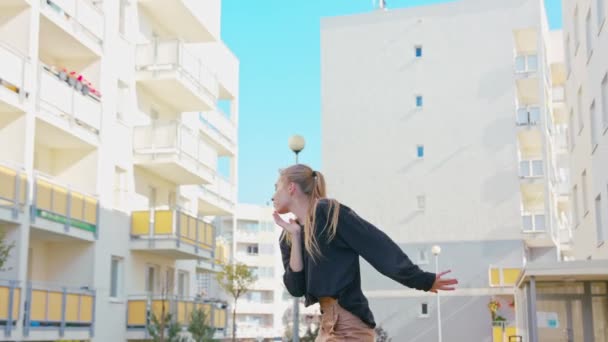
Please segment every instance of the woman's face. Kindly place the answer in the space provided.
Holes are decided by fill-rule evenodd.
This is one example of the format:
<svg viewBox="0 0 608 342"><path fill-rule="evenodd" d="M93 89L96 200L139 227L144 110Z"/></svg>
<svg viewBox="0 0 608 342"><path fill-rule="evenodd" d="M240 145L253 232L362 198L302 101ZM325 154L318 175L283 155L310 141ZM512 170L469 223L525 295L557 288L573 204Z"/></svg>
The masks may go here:
<svg viewBox="0 0 608 342"><path fill-rule="evenodd" d="M285 214L289 212L289 206L291 199L289 188L289 184L280 177L275 184L275 192L272 198L274 209L280 214Z"/></svg>

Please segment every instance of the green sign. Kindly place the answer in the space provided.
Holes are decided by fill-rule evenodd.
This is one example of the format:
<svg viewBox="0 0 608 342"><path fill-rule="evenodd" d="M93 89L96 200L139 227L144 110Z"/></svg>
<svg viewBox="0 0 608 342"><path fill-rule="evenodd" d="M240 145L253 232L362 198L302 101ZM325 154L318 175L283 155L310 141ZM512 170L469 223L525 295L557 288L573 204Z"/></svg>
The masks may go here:
<svg viewBox="0 0 608 342"><path fill-rule="evenodd" d="M36 214L37 216L45 219L63 224L66 224L67 218L64 216L46 211L41 209L36 209ZM87 231L95 233L96 229L96 226L92 224L84 222L74 219L70 219L70 226Z"/></svg>

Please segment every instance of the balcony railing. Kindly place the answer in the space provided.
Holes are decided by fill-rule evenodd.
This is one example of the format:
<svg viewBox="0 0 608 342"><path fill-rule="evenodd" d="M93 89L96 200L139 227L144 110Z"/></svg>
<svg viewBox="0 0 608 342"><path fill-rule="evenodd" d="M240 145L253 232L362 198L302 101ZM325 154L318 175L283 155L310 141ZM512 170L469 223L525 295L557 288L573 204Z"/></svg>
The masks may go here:
<svg viewBox="0 0 608 342"><path fill-rule="evenodd" d="M54 114L67 120L70 126L78 125L98 135L101 125L101 115L102 109L100 99L96 96L88 92L88 88L84 87L79 88L78 83L73 83L74 79L69 77L65 72L60 72L49 66L41 66L40 71L39 105Z"/></svg>
<svg viewBox="0 0 608 342"><path fill-rule="evenodd" d="M519 173L521 178L540 178L544 176L543 161L541 160L520 160L520 168Z"/></svg>
<svg viewBox="0 0 608 342"><path fill-rule="evenodd" d="M69 232L72 227L93 233L96 238L98 236L99 220L99 201L97 197L61 184L49 176L45 176L39 173L35 176L34 187L34 196L31 207L32 213L32 221L35 222L37 218L53 221L64 225L66 232Z"/></svg>
<svg viewBox="0 0 608 342"><path fill-rule="evenodd" d="M13 48L5 44L0 42L0 59L3 63L0 63L0 87L5 88L14 93L18 94L21 103L29 95L25 89L26 73L26 68L29 61L27 57L23 55Z"/></svg>
<svg viewBox="0 0 608 342"><path fill-rule="evenodd" d="M520 55L515 58L515 73L521 73L536 72L538 69L538 59L537 55Z"/></svg>
<svg viewBox="0 0 608 342"><path fill-rule="evenodd" d="M511 267L512 268L494 266L490 265L489 272L489 285L492 287L509 287L514 286L521 272L521 268Z"/></svg>
<svg viewBox="0 0 608 342"><path fill-rule="evenodd" d="M517 126L534 126L540 123L540 109L537 107L522 107L517 110Z"/></svg>
<svg viewBox="0 0 608 342"><path fill-rule="evenodd" d="M25 172L16 167L0 164L0 207L12 208L12 218L16 219L19 213L24 210L27 200L27 178Z"/></svg>
<svg viewBox="0 0 608 342"><path fill-rule="evenodd" d="M16 322L20 315L20 309L21 291L18 281L10 280L0 280L0 326L3 326L5 336L11 336L11 331L16 328Z"/></svg>
<svg viewBox="0 0 608 342"><path fill-rule="evenodd" d="M176 241L178 247L182 243L194 246L196 250L201 249L209 251L214 251L215 241L215 227L199 218L193 216L179 210L147 210L145 211L134 211L132 215L131 236L135 238L146 238L156 240L172 240Z"/></svg>
<svg viewBox="0 0 608 342"><path fill-rule="evenodd" d="M158 318L162 317L163 305L165 314L170 313L179 325L188 325L191 320L191 315L194 310L201 310L205 313L207 325L208 324L217 329L225 329L227 322L227 307L226 303L220 302L212 302L197 298L185 298L177 296L143 295L139 296L131 296L128 301L127 314L127 329L144 329L149 326L153 315Z"/></svg>
<svg viewBox="0 0 608 342"><path fill-rule="evenodd" d="M82 33L99 46L103 45L103 40L105 20L104 14L99 7L95 5L89 0L41 0L41 7L50 9L62 22L76 34Z"/></svg>
<svg viewBox="0 0 608 342"><path fill-rule="evenodd" d="M95 307L96 291L85 287L81 288L73 288L66 286L53 286L31 283L27 287L24 331L24 335L28 336L31 330L43 329L46 330L58 330L60 336L64 336L66 330L73 328L88 328L92 337L94 327L95 315Z"/></svg>
<svg viewBox="0 0 608 342"><path fill-rule="evenodd" d="M187 178L197 178L196 182L187 181L181 180L187 184L204 183L199 178L207 179L214 176L217 165L216 153L213 150L204 140L199 133L179 122L175 121L166 122L154 121L152 124L144 126L136 126L133 130L133 143L134 151L138 156L138 163L150 163L151 165L163 161L180 164L180 170L187 170L183 172L191 175ZM172 175L167 174L165 177L171 179ZM206 174L206 178L201 176ZM182 184L177 180L178 184Z"/></svg>

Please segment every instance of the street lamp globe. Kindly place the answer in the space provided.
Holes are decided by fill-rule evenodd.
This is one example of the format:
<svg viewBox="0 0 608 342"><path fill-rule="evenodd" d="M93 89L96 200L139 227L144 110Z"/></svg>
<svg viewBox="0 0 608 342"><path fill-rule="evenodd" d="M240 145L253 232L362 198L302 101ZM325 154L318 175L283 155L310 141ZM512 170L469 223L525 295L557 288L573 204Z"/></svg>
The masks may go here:
<svg viewBox="0 0 608 342"><path fill-rule="evenodd" d="M305 139L301 136L296 134L290 137L288 143L290 149L296 154L303 150L305 146Z"/></svg>
<svg viewBox="0 0 608 342"><path fill-rule="evenodd" d="M434 245L431 250L432 254L436 256L440 254L441 252L441 247L438 245Z"/></svg>

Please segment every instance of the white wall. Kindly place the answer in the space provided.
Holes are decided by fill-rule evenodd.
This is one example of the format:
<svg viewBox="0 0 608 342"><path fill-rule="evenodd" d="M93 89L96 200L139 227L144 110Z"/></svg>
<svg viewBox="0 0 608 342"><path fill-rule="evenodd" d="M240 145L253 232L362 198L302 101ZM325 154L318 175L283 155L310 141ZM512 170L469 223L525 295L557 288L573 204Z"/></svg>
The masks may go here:
<svg viewBox="0 0 608 342"><path fill-rule="evenodd" d="M575 124L571 129L574 139L575 145L571 152L571 187L578 187L578 197L572 197L571 201L578 203L579 213L572 213L574 222L580 222L574 231L574 258L581 260L588 258L597 259L608 259L608 247L606 243L600 245L597 236L597 225L595 203L595 198L600 194L602 201L601 218L605 239L608 239L608 135L604 128L608 127L608 123L602 120L602 110L608 107L608 103L602 103L601 94L601 84L608 70L605 62L608 58L608 36L605 23L600 31L598 26L596 1L563 1L563 28L565 41L569 38L570 44L566 46L567 60L570 60L571 71L566 82L566 100L569 112L573 111ZM590 57L587 53L586 15L591 8L592 37L591 44L593 51ZM582 172L587 171L587 195L586 199L589 204L588 213L584 213L582 193ZM575 52L574 17L574 9L578 7L579 19L580 45ZM599 126L591 124L590 105L595 100ZM591 131L592 127L598 130L598 146L593 152L591 141ZM579 112L577 97L579 87L582 87L582 104ZM583 127L580 131L579 118L582 114ZM605 6L604 12L608 11Z"/></svg>

